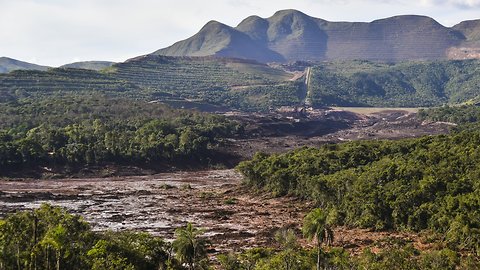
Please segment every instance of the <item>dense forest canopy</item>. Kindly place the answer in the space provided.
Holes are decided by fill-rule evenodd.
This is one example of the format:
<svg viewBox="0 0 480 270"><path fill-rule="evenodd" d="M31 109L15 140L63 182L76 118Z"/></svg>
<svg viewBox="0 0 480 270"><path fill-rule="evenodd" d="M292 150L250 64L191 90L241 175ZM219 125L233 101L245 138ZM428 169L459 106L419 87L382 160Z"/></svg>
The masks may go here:
<svg viewBox="0 0 480 270"><path fill-rule="evenodd" d="M319 64L312 68L310 91L314 106L352 106L395 107L425 107L440 106L446 104L456 104L478 100L480 85L480 60L465 60L461 61L411 62L393 64L362 61L332 62Z"/></svg>
<svg viewBox="0 0 480 270"><path fill-rule="evenodd" d="M303 148L283 154L268 155L259 153L252 160L241 163L237 169L246 176L246 184L253 189L268 191L278 196L290 194L314 201L323 208L333 208L339 215L339 224L350 226L380 229L411 230L416 231L429 230L443 235L443 239L451 248L480 250L480 170L478 166L480 159L480 133L476 131L465 131L456 134L395 141L360 141L334 145L326 145L319 148Z"/></svg>
<svg viewBox="0 0 480 270"><path fill-rule="evenodd" d="M110 163L119 164L141 164L152 167L180 163L188 159L190 165L200 164L207 165L214 160L215 146L221 138L231 137L241 132L242 128L240 124L220 116L190 111L172 109L165 105L98 95L91 97L84 95L77 96L72 94L41 99L24 99L16 102L4 104L0 109L0 173L7 173L21 170L26 167L47 166L79 166Z"/></svg>

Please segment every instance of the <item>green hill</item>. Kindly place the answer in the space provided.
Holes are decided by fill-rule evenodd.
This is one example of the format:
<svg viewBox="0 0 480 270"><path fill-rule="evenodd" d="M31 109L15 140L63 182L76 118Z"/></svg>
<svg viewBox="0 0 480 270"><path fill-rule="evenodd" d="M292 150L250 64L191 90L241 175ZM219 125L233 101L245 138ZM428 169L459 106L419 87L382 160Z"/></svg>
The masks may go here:
<svg viewBox="0 0 480 270"><path fill-rule="evenodd" d="M45 72L37 71L15 71L8 74L0 75L0 102L11 102L21 98L50 95L60 95L66 92L80 95L97 93L120 97L126 97L151 101L162 101L180 107L196 107L206 105L211 105L248 110L265 110L272 106L296 105L301 103L300 95L303 89L301 83L289 80L293 75L284 71L257 62L237 59L226 59L207 57L197 57L193 58L154 56L150 55L129 60L123 63L116 64L100 72L92 70L65 68L51 69Z"/></svg>
<svg viewBox="0 0 480 270"><path fill-rule="evenodd" d="M67 64L60 67L63 68L72 68L81 69L96 70L98 71L109 67L116 63L112 62L106 61L84 61L82 62L78 62Z"/></svg>
<svg viewBox="0 0 480 270"><path fill-rule="evenodd" d="M149 90L154 98L163 99L164 93L170 93L175 99L203 102L221 106L250 110L266 109L271 106L294 105L301 103L300 94L303 86L297 82L289 80L293 75L284 71L253 61L207 57L171 57L148 55L114 65L110 71L112 76L122 80L130 82Z"/></svg>
<svg viewBox="0 0 480 270"><path fill-rule="evenodd" d="M306 94L305 76L298 76L292 81L293 74L264 64L249 60L208 57L172 57L148 55L115 64L101 71L81 69L63 68L51 69L47 71L19 70L0 75L0 102L11 102L23 98L70 93L80 95L103 94L113 96L164 102L176 107L197 108L208 110L239 109L249 111L263 111L284 106L301 106ZM314 107L331 106L418 107L425 107L478 101L480 91L480 60L464 60L460 61L408 62L395 64L377 63L365 61L329 62L318 63L311 68L308 90L308 97Z"/></svg>
<svg viewBox="0 0 480 270"><path fill-rule="evenodd" d="M141 89L137 86L128 82L119 80L110 75L100 73L95 71L80 69L68 69L59 68L46 71L23 70L19 70L6 74L0 74L0 103L5 102L14 102L20 99L27 98L34 98L55 95L63 95L67 93L81 95L103 94L115 96L123 96L131 94L132 97L141 95Z"/></svg>
<svg viewBox="0 0 480 270"><path fill-rule="evenodd" d="M46 66L42 66L25 62L5 57L0 57L0 73L7 73L16 70L40 70L44 71L50 68Z"/></svg>
<svg viewBox="0 0 480 270"><path fill-rule="evenodd" d="M438 106L444 104L453 104L462 103L478 97L480 93L480 60L466 60L464 61L448 61L416 63L384 64L360 61L349 62L323 63L312 68L310 91L314 106L334 105L343 106L408 107Z"/></svg>

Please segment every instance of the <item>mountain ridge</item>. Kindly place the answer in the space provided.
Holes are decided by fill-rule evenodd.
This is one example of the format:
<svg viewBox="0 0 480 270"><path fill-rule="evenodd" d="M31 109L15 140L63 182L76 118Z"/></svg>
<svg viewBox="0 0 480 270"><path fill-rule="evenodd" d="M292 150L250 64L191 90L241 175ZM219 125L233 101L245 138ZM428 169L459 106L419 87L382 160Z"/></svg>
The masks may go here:
<svg viewBox="0 0 480 270"><path fill-rule="evenodd" d="M12 58L6 57L0 57L0 73L8 73L15 70L36 70L45 71L49 69L51 67L45 66L43 66L18 60Z"/></svg>
<svg viewBox="0 0 480 270"><path fill-rule="evenodd" d="M107 61L78 61L80 62L75 62L67 64L60 66L60 68L73 68L80 69L95 70L97 71L110 67L115 64L115 62Z"/></svg>
<svg viewBox="0 0 480 270"><path fill-rule="evenodd" d="M413 60L435 60L477 58L472 54L459 55L451 52L467 46L474 49L480 48L480 20L467 21L459 23L453 27L446 27L429 17L421 15L402 15L366 22L332 22L318 18L312 17L299 10L279 10L272 17L264 18L255 15L247 17L234 28L218 22L214 24L222 26L220 31L211 27L212 21L206 24L198 33L187 39L178 42L168 47L153 52L154 55L177 56L217 56L253 59L262 62L317 61L356 60L363 60L397 62Z"/></svg>

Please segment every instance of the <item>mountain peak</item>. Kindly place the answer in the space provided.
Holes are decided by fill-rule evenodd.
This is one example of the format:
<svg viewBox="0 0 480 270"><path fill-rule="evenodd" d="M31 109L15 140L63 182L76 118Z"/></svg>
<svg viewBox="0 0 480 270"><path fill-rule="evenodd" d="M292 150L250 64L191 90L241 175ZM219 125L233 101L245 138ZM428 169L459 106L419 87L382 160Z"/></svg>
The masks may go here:
<svg viewBox="0 0 480 270"><path fill-rule="evenodd" d="M224 24L215 20L210 20L210 21L206 23L202 29L219 28L231 28L231 27Z"/></svg>
<svg viewBox="0 0 480 270"><path fill-rule="evenodd" d="M432 25L444 27L444 26L439 23L434 19L430 17L422 15L398 15L396 16L390 17L373 21L371 22L374 23L385 23L385 22L401 24L402 25Z"/></svg>
<svg viewBox="0 0 480 270"><path fill-rule="evenodd" d="M419 15L402 15L373 21L369 23L329 22L315 17L311 17L300 11L292 9L279 10L269 18L262 18L258 16L250 16L245 19L234 28L216 21L210 21L194 36L154 53L172 56L214 56L246 58L264 62L273 61L305 61L350 60L354 59L365 60L392 61L447 59L450 48L456 48L471 40L480 40L480 21L465 23L454 28L445 27L430 17Z"/></svg>
<svg viewBox="0 0 480 270"><path fill-rule="evenodd" d="M467 20L469 21L464 21L454 26L453 29L455 29L459 31L466 37L468 41L480 41L480 20Z"/></svg>
<svg viewBox="0 0 480 270"><path fill-rule="evenodd" d="M311 17L302 12L294 9L286 9L284 10L280 10L274 13L274 15L270 18L277 17L294 16L309 17Z"/></svg>

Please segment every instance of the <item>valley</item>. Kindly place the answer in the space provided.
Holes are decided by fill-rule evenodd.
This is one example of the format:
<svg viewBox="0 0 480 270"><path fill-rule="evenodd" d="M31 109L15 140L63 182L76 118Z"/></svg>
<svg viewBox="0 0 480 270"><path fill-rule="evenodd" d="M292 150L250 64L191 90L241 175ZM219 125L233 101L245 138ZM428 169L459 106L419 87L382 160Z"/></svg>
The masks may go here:
<svg viewBox="0 0 480 270"><path fill-rule="evenodd" d="M214 18L244 19L235 26L205 19L220 3L201 3L202 8L192 11L196 4L178 3L174 5L148 3L148 13L141 4L105 3L104 11L90 10L99 4L88 2L88 15L69 16L70 3L23 3L38 13L38 34L28 34L30 16L23 16L21 23L9 24L6 40L14 40L21 52L10 55L55 66L40 65L0 56L0 270L272 270L324 270L396 269L429 270L480 269L480 34L480 20L449 19L460 23L448 27L425 15L402 15L361 22L333 21L313 17L295 9L279 10L269 17L244 16L243 10L265 4L224 1L229 8ZM442 5L464 12L478 8L478 3L425 1L412 7L436 11ZM354 11L363 17L367 6L378 8L398 6L391 1L357 1ZM68 28L69 36L60 43L56 35ZM27 35L39 40L26 46L21 44ZM173 43L169 34L177 38L187 32L191 36ZM79 14L87 10L82 1L75 4ZM193 20L206 24L195 34ZM333 1L322 1L321 6L334 6ZM85 53L106 59L84 58ZM104 54L93 54L94 50L104 48ZM46 16L54 25L41 20ZM344 2L341 13L347 14ZM88 33L88 39L77 40Z"/></svg>

